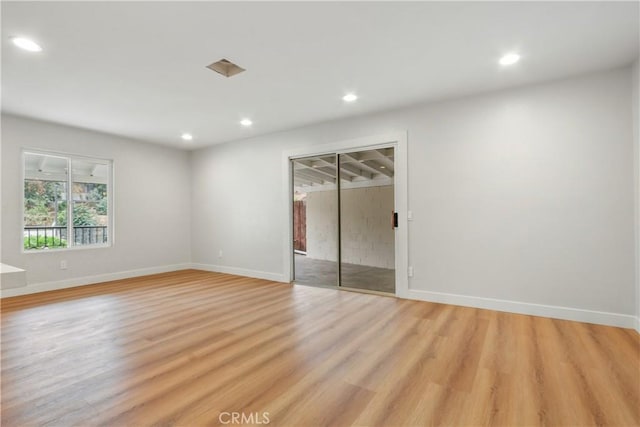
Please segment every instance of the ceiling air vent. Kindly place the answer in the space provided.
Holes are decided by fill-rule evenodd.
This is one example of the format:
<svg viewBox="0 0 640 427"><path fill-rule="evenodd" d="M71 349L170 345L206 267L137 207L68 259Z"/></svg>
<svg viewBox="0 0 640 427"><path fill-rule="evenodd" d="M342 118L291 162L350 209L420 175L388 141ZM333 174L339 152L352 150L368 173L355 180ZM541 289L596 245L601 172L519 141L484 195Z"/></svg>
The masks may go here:
<svg viewBox="0 0 640 427"><path fill-rule="evenodd" d="M246 70L244 69L226 59L222 59L209 65L206 67L226 77L230 77L238 74Z"/></svg>

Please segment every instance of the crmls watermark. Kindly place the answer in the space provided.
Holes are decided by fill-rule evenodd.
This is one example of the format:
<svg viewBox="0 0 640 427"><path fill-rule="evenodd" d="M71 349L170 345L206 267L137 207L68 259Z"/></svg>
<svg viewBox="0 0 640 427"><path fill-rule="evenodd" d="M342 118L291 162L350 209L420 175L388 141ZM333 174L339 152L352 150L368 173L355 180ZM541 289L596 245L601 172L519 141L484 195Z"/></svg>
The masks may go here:
<svg viewBox="0 0 640 427"><path fill-rule="evenodd" d="M268 424L270 423L269 414L268 412L254 412L250 413L240 412L221 412L218 418L220 423L226 425L230 424L235 425L249 424L253 425Z"/></svg>

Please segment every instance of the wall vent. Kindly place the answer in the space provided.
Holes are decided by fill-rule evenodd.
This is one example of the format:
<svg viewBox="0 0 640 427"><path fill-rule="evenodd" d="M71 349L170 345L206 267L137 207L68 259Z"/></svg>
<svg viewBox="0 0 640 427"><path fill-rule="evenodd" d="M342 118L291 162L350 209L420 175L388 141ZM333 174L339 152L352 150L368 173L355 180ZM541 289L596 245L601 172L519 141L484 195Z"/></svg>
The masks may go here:
<svg viewBox="0 0 640 427"><path fill-rule="evenodd" d="M206 67L226 77L230 77L238 74L246 70L226 59L222 59L218 61L211 64Z"/></svg>

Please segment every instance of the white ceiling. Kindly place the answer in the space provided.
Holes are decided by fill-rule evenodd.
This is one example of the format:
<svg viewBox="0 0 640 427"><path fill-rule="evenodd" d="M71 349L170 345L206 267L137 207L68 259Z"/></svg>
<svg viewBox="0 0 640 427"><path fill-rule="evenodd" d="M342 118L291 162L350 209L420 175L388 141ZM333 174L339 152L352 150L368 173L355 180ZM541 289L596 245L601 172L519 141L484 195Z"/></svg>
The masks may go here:
<svg viewBox="0 0 640 427"><path fill-rule="evenodd" d="M440 99L545 80L629 64L639 55L638 2L538 2L324 3L103 2L2 2L2 109L7 112L187 148L223 142L327 120L378 111L429 100ZM248 70L228 79L205 68L207 64L225 57ZM33 37L45 50L37 54L17 50L8 39L16 34ZM524 58L512 68L500 68L496 61L503 53L518 50ZM348 91L356 91L361 98L354 104L345 104L340 98ZM252 128L242 128L237 122L247 116L255 122ZM187 144L179 138L182 132L193 133L195 140Z"/></svg>

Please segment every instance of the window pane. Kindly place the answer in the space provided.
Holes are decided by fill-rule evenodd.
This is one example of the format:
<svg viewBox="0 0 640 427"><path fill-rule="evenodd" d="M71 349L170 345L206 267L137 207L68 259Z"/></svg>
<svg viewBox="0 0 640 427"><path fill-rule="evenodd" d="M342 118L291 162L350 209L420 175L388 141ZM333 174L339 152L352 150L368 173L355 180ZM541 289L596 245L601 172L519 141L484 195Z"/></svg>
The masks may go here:
<svg viewBox="0 0 640 427"><path fill-rule="evenodd" d="M108 228L109 221L108 214L108 181L109 165L104 161L84 160L72 160L73 179L72 186L74 241L74 245L80 246L85 245L100 245L107 244L109 235Z"/></svg>
<svg viewBox="0 0 640 427"><path fill-rule="evenodd" d="M24 208L24 219L23 242L24 250L54 249L67 247L67 203L66 199L67 191L66 173L67 169L67 160L63 158L36 154L25 154Z"/></svg>

